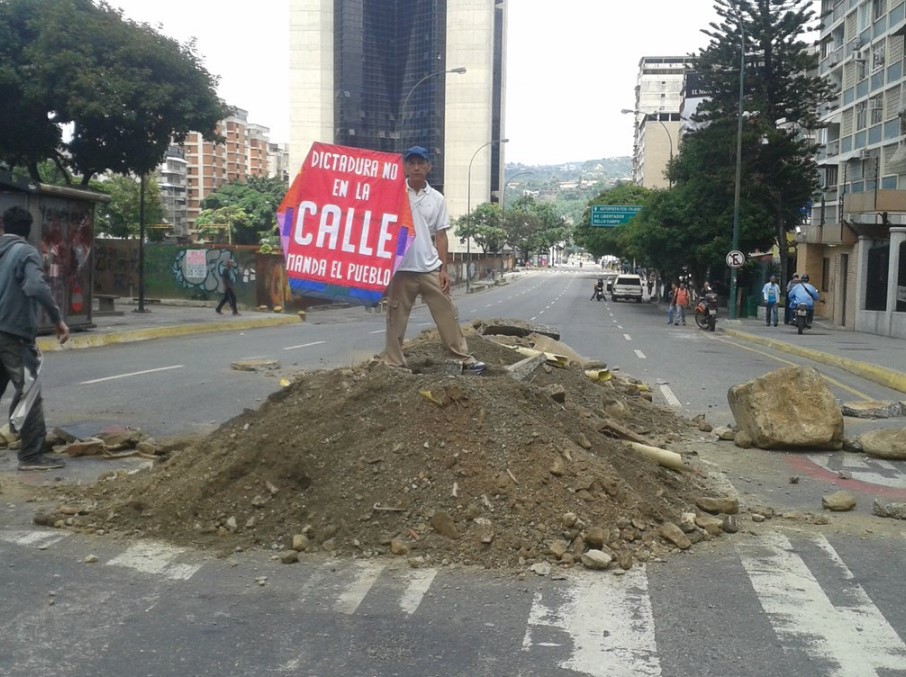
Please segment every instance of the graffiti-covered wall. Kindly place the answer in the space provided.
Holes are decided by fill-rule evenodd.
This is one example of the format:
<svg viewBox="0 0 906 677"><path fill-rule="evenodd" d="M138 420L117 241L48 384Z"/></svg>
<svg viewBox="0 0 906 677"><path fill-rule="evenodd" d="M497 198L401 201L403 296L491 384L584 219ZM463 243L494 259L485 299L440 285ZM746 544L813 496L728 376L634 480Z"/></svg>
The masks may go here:
<svg viewBox="0 0 906 677"><path fill-rule="evenodd" d="M144 286L146 299L188 299L206 301L218 299L223 292L222 271L230 258L236 262L237 281L234 287L239 303L246 306L282 306L286 308L302 307L301 301L294 300L289 290L281 254L259 254L254 247L227 247L209 248L160 243L146 243L144 250ZM138 295L139 246L136 240L96 240L95 246L93 288L95 292L132 298Z"/></svg>

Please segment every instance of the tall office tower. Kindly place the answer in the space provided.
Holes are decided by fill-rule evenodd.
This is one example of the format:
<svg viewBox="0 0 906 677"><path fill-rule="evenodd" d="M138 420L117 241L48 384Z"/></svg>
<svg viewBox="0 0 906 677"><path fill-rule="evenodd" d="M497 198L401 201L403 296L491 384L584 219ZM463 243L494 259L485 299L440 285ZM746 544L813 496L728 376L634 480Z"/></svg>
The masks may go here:
<svg viewBox="0 0 906 677"><path fill-rule="evenodd" d="M290 164L294 176L314 141L397 153L412 145L426 146L432 157L431 185L444 192L453 218L496 195L503 183L503 153L503 133L506 3L489 0L290 0L290 119L291 125Z"/></svg>
<svg viewBox="0 0 906 677"><path fill-rule="evenodd" d="M682 101L685 75L690 63L689 56L649 56L640 58L634 109L635 124L633 154L633 181L639 185L651 188L665 188L669 185L664 173L670 159L678 153L682 122L680 114Z"/></svg>

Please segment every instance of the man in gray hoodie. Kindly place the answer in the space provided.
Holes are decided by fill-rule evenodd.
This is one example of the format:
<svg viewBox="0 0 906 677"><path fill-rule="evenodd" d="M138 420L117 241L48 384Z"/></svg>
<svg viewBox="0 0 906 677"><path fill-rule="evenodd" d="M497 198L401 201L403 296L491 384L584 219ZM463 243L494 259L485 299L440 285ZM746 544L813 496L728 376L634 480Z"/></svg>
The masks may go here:
<svg viewBox="0 0 906 677"><path fill-rule="evenodd" d="M0 237L0 397L5 392L7 384L11 382L15 390L10 410L10 416L26 392L27 372L30 380L36 379L40 356L36 343L38 318L37 305L43 307L54 324L57 337L61 345L69 339L69 331L44 276L41 255L27 240L32 224L32 214L20 207L11 207L4 212L2 226L4 232ZM64 467L64 463L44 453L46 431L41 394L37 389L35 398L19 430L20 446L18 453L18 470L46 470ZM37 388L38 384L33 382L30 387Z"/></svg>

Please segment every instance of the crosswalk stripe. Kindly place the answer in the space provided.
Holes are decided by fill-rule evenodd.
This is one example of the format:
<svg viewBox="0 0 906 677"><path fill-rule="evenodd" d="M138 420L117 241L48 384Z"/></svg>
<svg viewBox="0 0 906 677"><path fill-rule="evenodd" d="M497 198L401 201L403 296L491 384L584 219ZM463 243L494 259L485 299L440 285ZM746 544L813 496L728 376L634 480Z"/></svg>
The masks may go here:
<svg viewBox="0 0 906 677"><path fill-rule="evenodd" d="M437 573L437 569L417 569L406 572L405 577L408 581L407 587L399 601L400 608L407 614L412 615L418 608L424 596L430 587Z"/></svg>
<svg viewBox="0 0 906 677"><path fill-rule="evenodd" d="M593 677L612 677L616 675L656 677L662 674L655 641L653 612L648 591L647 575L643 567L635 567L619 578L596 572L578 571L570 578L571 584L565 592L566 600L556 608L545 606L541 592L535 594L523 643L523 651L528 651L534 646L556 646L555 642L537 643L533 641L533 628L546 626L559 629L567 633L572 640L571 656L558 666Z"/></svg>
<svg viewBox="0 0 906 677"><path fill-rule="evenodd" d="M107 566L120 566L151 574L160 574L175 580L187 580L200 569L202 565L186 564L176 564L172 562L187 550L163 543L150 541L139 543L130 547L122 553L107 562Z"/></svg>
<svg viewBox="0 0 906 677"><path fill-rule="evenodd" d="M29 546L33 545L42 548L48 547L64 539L68 534L61 534L55 531L16 531L9 530L0 532L0 540L24 546Z"/></svg>
<svg viewBox="0 0 906 677"><path fill-rule="evenodd" d="M754 541L737 544L737 551L763 608L781 641L804 645L804 651L815 658L839 666L833 673L836 677L871 677L879 669L901 670L906 663L906 647L861 586L850 583L847 587L849 602L846 606L834 606L802 559L793 553L790 541L782 533L774 532L763 535ZM834 561L846 569L838 555L834 551ZM833 548L828 543L824 551Z"/></svg>
<svg viewBox="0 0 906 677"><path fill-rule="evenodd" d="M335 611L346 614L353 614L376 581L386 565L375 562L357 562L355 566L357 573L354 579L341 594L334 607Z"/></svg>

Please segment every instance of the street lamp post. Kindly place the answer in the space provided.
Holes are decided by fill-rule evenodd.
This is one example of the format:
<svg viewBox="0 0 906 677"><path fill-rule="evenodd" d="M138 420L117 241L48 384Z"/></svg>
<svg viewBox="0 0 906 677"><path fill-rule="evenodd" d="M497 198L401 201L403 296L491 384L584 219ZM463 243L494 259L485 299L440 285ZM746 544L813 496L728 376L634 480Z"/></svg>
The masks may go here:
<svg viewBox="0 0 906 677"><path fill-rule="evenodd" d="M667 127L662 120L657 117L654 120L661 125L667 137L669 146L669 160L672 165L674 156L673 143L672 137ZM642 112L642 111L631 109L621 109L621 113L626 114L645 115L647 121L650 119L650 115ZM672 180L668 177L669 188L670 186L672 189Z"/></svg>
<svg viewBox="0 0 906 677"><path fill-rule="evenodd" d="M478 147L470 160L468 168L467 195L467 224L471 232L471 173L473 161L479 152L486 147L495 144L507 143L509 139L496 139L485 143ZM467 252L466 285L467 294L470 289L470 281L469 268L471 261L471 252L470 248L471 240L471 234L468 234L466 240Z"/></svg>
<svg viewBox="0 0 906 677"><path fill-rule="evenodd" d="M405 144L403 144L404 134L405 129L403 124L405 111L409 100L414 91L424 82L434 77L448 73L465 74L468 70L464 67L457 67L452 69L435 71L423 77L412 86L404 98L399 114L400 122L399 137L400 153L405 149Z"/></svg>
<svg viewBox="0 0 906 677"><path fill-rule="evenodd" d="M742 146L744 94L745 54L745 31L740 11L737 7L737 19L740 32L740 61L736 157L733 221L732 242L731 249L737 251L739 247L739 221L741 186ZM731 268L730 297L728 303L728 319L737 320L737 268Z"/></svg>

